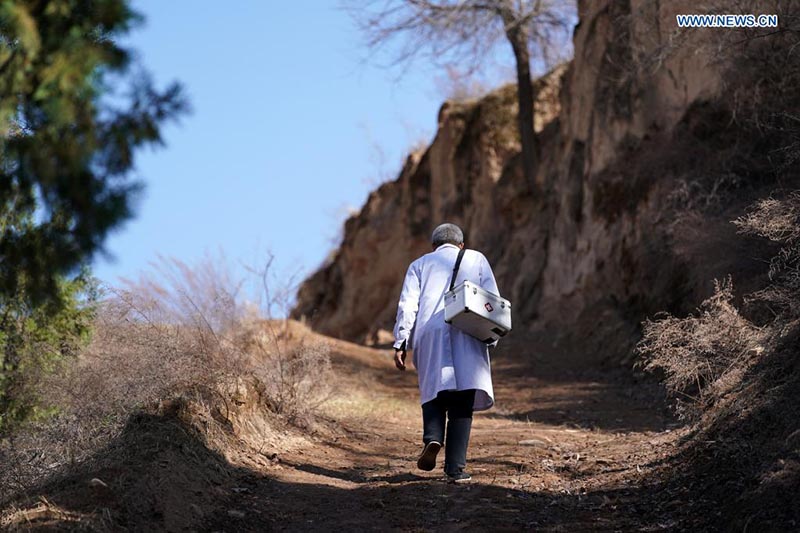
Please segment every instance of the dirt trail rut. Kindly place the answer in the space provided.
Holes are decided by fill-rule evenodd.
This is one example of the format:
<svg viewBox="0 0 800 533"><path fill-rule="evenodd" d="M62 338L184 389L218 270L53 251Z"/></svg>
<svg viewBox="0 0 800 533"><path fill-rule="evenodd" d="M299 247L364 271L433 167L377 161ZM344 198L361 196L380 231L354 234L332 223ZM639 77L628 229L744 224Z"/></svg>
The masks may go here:
<svg viewBox="0 0 800 533"><path fill-rule="evenodd" d="M342 429L316 438L292 452L273 457L269 465L243 478L216 519L206 525L210 531L312 530L458 530L465 529L570 531L591 530L666 530L675 524L645 522L649 488L642 483L669 453L682 429L671 421L655 386L636 382L629 373L582 370L559 350L537 350L538 355L526 358L523 342L509 343L493 357L497 404L490 412L475 415L468 468L474 476L469 485L447 485L439 468L429 473L416 470L414 462L421 445L421 423L415 373L394 371L389 353L336 342L335 366L346 390L330 403L329 412Z"/></svg>

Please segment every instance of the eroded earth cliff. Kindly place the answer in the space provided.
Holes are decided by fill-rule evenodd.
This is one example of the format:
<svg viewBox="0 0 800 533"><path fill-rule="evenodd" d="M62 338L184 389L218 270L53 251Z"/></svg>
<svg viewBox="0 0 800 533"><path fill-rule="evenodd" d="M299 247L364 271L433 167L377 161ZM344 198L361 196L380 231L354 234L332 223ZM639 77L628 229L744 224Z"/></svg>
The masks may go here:
<svg viewBox="0 0 800 533"><path fill-rule="evenodd" d="M493 264L502 293L515 304L514 324L516 331L551 324L585 337L587 350L618 361L626 359L641 319L661 310L683 312L711 293L713 278L731 274L745 285L763 275L764 268L729 222L747 205L742 182L752 191L769 185L750 178L755 147L741 151L741 133L727 134L736 111L723 102L732 91L730 60L711 43L709 30L677 31L675 13L691 12L693 2L613 1L579 1L580 22L574 32L574 60L539 80L536 126L542 151L535 184L526 183L520 167L518 138L515 129L515 88L506 86L474 102L444 102L435 139L427 149L409 155L398 178L374 190L360 212L346 221L342 243L329 260L301 286L292 317L305 319L318 332L360 342L381 343L389 340L403 274L410 261L429 250L429 232L442 221L455 222L464 228L468 246L482 251ZM724 193L738 190L733 201Z"/></svg>

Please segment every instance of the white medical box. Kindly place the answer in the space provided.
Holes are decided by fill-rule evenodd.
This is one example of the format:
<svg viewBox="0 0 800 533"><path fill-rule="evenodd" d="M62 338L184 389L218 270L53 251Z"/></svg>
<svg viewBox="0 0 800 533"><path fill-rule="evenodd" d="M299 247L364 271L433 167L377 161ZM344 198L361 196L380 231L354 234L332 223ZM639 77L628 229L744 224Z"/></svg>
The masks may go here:
<svg viewBox="0 0 800 533"><path fill-rule="evenodd" d="M453 326L486 343L491 343L506 335L511 329L511 303L499 296L485 290L476 284L465 280L462 284L452 290L445 293L445 321Z"/></svg>

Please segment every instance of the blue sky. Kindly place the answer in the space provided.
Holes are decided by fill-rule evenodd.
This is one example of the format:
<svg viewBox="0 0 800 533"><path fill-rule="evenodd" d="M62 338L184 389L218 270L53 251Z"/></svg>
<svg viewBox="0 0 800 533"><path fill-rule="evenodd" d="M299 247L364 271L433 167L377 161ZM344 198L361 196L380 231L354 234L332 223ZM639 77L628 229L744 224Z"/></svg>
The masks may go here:
<svg viewBox="0 0 800 533"><path fill-rule="evenodd" d="M277 272L314 271L334 247L347 211L361 206L371 188L390 175L393 179L409 146L422 140L429 141L435 132L437 112L443 98L442 73L419 60L398 80L400 72L365 64L361 37L347 14L337 9L336 1L273 2L246 0L225 3L202 0L133 0L133 5L147 20L125 40L161 87L176 79L184 85L193 111L178 123L164 127L165 148L141 151L136 160L136 177L146 185L135 216L107 240L106 249L115 259L97 258L94 273L103 281L114 283L119 277L134 277L160 254L192 263L208 252L223 250L231 263L259 263L268 249L276 256Z"/></svg>

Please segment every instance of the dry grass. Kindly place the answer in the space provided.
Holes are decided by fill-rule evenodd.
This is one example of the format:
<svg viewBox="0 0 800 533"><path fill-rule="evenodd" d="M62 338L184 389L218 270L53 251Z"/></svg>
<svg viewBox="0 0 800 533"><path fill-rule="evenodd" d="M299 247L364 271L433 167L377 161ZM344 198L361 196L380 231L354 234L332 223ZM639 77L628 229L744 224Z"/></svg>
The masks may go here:
<svg viewBox="0 0 800 533"><path fill-rule="evenodd" d="M253 374L257 379L267 406L274 412L286 417L297 425L304 426L310 424L310 417L321 405L329 400L332 394L331 377L330 347L324 343L303 338L294 338L287 321L278 322L270 321L263 324L256 323L254 329L244 335L248 342L247 351L255 355L259 363Z"/></svg>
<svg viewBox="0 0 800 533"><path fill-rule="evenodd" d="M747 367L754 357L762 352L765 332L742 317L732 303L733 297L733 287L730 278L723 282L715 281L715 293L703 302L697 315L681 318L670 316L654 321L645 321L644 326L644 335L638 346L638 351L643 357L643 366L647 371L659 370L664 372L667 389L676 396L679 414L685 417L692 417L711 407L730 390L735 381L731 378L740 374L742 368Z"/></svg>
<svg viewBox="0 0 800 533"><path fill-rule="evenodd" d="M44 525L59 529L91 530L94 529L86 526L86 517L74 512L61 508L47 499L42 497L35 507L27 509L13 509L9 511L6 522L0 522L0 525L7 526L12 530L23 530L29 527L33 530L33 523L40 527Z"/></svg>
<svg viewBox="0 0 800 533"><path fill-rule="evenodd" d="M658 320L645 322L643 339L638 346L645 370L663 370L667 387L678 399L679 408L684 415L695 416L709 409L738 384L746 369L757 359L772 349L774 344L800 320L800 190L760 200L744 215L733 221L740 233L766 238L783 246L770 262L769 285L744 297L745 304L752 307L767 307L773 317L764 327L758 327L742 316L733 303L734 293L730 278L721 283L716 281L714 295L702 303L699 314L683 318L667 316Z"/></svg>
<svg viewBox="0 0 800 533"><path fill-rule="evenodd" d="M755 306L766 307L783 330L800 317L800 250L800 191L793 191L781 199L773 197L759 200L748 213L734 221L740 233L759 236L770 240L782 246L777 255L770 260L769 276L771 282L768 286L746 297L746 303Z"/></svg>
<svg viewBox="0 0 800 533"><path fill-rule="evenodd" d="M50 403L59 413L47 422L32 426L0 443L0 494L5 498L23 493L38 482L88 458L117 435L133 413L160 410L162 405L175 399L212 424L204 433L233 431L238 420L232 413L241 406L268 411L289 423L307 428L313 421L315 411L331 395L329 347L321 342L307 339L286 320L266 317L256 311L259 307L270 312L292 291L271 289L266 283L263 305L241 303L240 282L234 282L218 261L208 259L194 268L173 259L160 261L157 272L126 283L124 288L110 289L99 310L92 342L63 373L43 383Z"/></svg>

